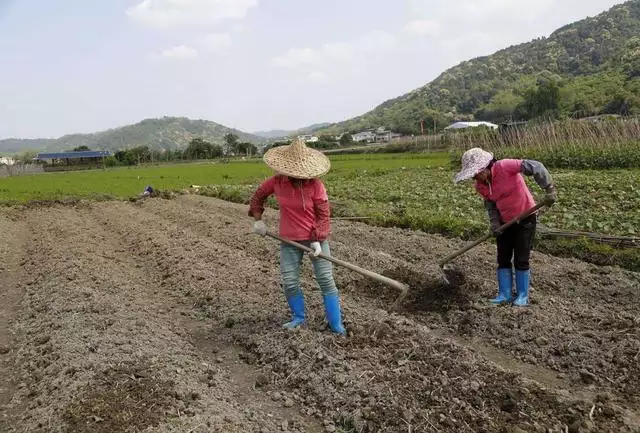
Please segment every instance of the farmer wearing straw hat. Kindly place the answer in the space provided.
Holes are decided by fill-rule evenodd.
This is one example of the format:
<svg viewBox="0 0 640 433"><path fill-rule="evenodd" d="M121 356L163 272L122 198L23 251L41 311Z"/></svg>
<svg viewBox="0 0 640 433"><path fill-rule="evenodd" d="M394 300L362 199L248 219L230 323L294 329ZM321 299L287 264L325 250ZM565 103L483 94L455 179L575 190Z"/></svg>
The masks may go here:
<svg viewBox="0 0 640 433"><path fill-rule="evenodd" d="M455 183L472 178L475 180L475 189L484 199L485 206L488 212L492 230L497 240L497 263L498 296L490 301L495 304L512 303L513 274L512 265L515 269L515 277L517 297L512 304L516 306L528 306L530 271L529 259L536 227L537 218L536 213L500 233L496 230L503 224L512 220L520 214L535 206L535 201L525 182L523 175L532 176L536 182L546 193L545 200L551 205L557 200L557 194L551 176L542 163L532 160L506 159L496 160L492 154L479 148L474 148L465 152L462 157L462 169L455 177Z"/></svg>
<svg viewBox="0 0 640 433"><path fill-rule="evenodd" d="M278 201L280 217L279 233L282 238L298 242L309 247L314 251L311 255L315 278L322 291L326 317L332 331L339 334L346 334L342 321L339 294L333 276L332 262L315 258L321 253L330 256L328 238L330 230L330 211L327 193L322 181L317 178L329 172L331 162L323 153L307 147L301 139L295 139L292 144L273 148L266 152L263 159L277 174L262 183L251 198L249 215L255 219L253 231L264 237L268 228L262 220L265 200L273 193ZM292 246L282 243L280 247L280 266L283 289L293 317L284 327L294 329L305 322L305 307L304 298L300 285L300 268L303 257L303 252Z"/></svg>

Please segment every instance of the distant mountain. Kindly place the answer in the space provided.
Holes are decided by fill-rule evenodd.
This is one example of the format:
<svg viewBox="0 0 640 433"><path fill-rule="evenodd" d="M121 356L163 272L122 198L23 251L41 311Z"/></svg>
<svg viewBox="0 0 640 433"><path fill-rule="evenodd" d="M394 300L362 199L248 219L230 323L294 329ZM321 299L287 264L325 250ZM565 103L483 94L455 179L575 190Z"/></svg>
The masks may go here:
<svg viewBox="0 0 640 433"><path fill-rule="evenodd" d="M599 114L626 114L640 111L640 0L632 0L615 6L603 13L559 28L548 37L506 48L488 56L475 58L448 69L431 82L402 96L386 101L371 111L355 118L333 124L321 132L332 133L347 131L355 131L383 126L405 133L419 133L422 119L427 130L438 129L453 121L477 119L498 122L513 119L526 119L536 117L536 109L531 110L531 96L542 82L551 82L551 94L559 90L559 107L553 107L551 115L581 117Z"/></svg>
<svg viewBox="0 0 640 433"><path fill-rule="evenodd" d="M286 137L293 133L295 131L285 130L270 130L268 131L256 131L252 133L252 134L256 136L270 139L277 138Z"/></svg>
<svg viewBox="0 0 640 433"><path fill-rule="evenodd" d="M311 125L295 130L279 130L259 131L253 132L253 135L270 139L288 137L298 135L310 134L316 131L327 127L331 125L331 123L325 123L319 123Z"/></svg>
<svg viewBox="0 0 640 433"><path fill-rule="evenodd" d="M294 131L298 134L307 134L312 133L327 127L327 126L331 125L331 123L325 122L323 123L319 123L313 124L303 128L301 128L296 131Z"/></svg>
<svg viewBox="0 0 640 433"><path fill-rule="evenodd" d="M7 153L15 153L27 150L42 151L53 151L70 150L83 144L94 150L116 150L141 146L147 146L153 149L183 149L194 138L200 138L218 144L222 144L224 136L228 133L236 134L241 140L256 144L262 143L265 139L206 120L193 120L181 117L164 117L157 119L146 119L138 123L95 133L66 135L57 139L10 139L0 140L0 152Z"/></svg>
<svg viewBox="0 0 640 433"><path fill-rule="evenodd" d="M0 140L0 153L9 154L17 153L29 150L43 150L47 149L51 146L55 145L57 139L18 139L11 138Z"/></svg>

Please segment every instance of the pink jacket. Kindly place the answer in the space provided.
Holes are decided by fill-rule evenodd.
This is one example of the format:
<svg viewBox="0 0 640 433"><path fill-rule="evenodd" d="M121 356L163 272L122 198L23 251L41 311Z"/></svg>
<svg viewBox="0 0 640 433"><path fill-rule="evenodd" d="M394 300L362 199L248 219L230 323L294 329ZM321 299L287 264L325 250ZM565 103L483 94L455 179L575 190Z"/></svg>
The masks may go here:
<svg viewBox="0 0 640 433"><path fill-rule="evenodd" d="M263 182L252 196L250 203L249 217L264 211L264 201L274 193L280 209L279 235L286 239L296 241L322 241L328 238L330 230L330 211L327 193L322 181L315 179L305 181L299 186L293 185L287 176L276 175Z"/></svg>
<svg viewBox="0 0 640 433"><path fill-rule="evenodd" d="M487 200L494 203L499 213L502 223L507 223L525 211L535 206L535 201L525 182L523 175L523 160L511 159L503 159L495 162L491 169L492 175L492 179L489 185L475 181L475 188L479 194Z"/></svg>

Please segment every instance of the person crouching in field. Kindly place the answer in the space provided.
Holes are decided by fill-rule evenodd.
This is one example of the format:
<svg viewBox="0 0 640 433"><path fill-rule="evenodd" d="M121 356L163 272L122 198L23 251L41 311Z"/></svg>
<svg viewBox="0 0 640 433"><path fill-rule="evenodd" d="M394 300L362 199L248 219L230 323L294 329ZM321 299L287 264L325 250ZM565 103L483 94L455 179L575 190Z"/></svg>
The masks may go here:
<svg viewBox="0 0 640 433"><path fill-rule="evenodd" d="M292 144L273 148L267 151L263 158L266 164L277 173L262 183L252 196L250 203L249 215L255 219L253 231L264 237L268 228L262 220L265 200L273 193L279 205L280 222L279 227L280 237L298 242L313 249L311 256L316 281L322 290L326 317L332 331L338 334L346 334L342 321L339 294L334 280L332 263L317 257L321 252L327 256L331 255L328 240L330 229L330 210L327 193L323 183L318 177L327 173L330 168L330 161L323 153L307 147L302 140L296 139ZM305 322L305 308L304 297L300 285L300 268L304 253L295 247L281 242L280 249L280 269L284 293L293 316L291 321L285 324L285 328L296 328Z"/></svg>
<svg viewBox="0 0 640 433"><path fill-rule="evenodd" d="M502 233L497 232L498 228L536 205L531 193L526 185L523 175L532 176L536 182L546 193L545 202L550 206L557 200L557 194L551 176L542 163L532 160L506 159L496 160L492 154L479 148L474 148L465 152L462 157L462 169L455 177L455 183L472 178L475 180L475 189L484 199L485 206L488 212L492 230L497 240L497 268L498 296L490 301L495 304L511 303L513 282L512 258L515 269L515 279L517 296L512 305L519 306L528 306L529 294L530 266L529 262L537 221L536 213L509 227Z"/></svg>

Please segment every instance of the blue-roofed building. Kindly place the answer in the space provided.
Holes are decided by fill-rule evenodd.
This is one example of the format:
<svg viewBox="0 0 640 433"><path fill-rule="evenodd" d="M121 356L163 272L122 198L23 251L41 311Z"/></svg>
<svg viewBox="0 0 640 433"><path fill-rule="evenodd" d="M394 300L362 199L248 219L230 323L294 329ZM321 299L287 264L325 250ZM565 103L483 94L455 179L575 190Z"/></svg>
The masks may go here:
<svg viewBox="0 0 640 433"><path fill-rule="evenodd" d="M69 151L67 152L42 152L37 154L33 159L44 164L45 171L55 171L73 169L81 169L102 168L106 158L112 156L111 151Z"/></svg>
<svg viewBox="0 0 640 433"><path fill-rule="evenodd" d="M34 159L35 160L43 161L48 160L78 159L85 158L101 158L110 156L113 154L109 151L70 151L68 152L38 153Z"/></svg>

